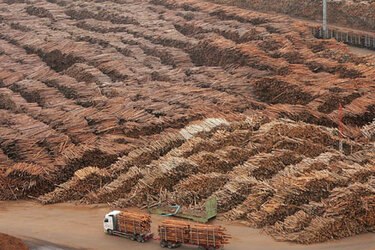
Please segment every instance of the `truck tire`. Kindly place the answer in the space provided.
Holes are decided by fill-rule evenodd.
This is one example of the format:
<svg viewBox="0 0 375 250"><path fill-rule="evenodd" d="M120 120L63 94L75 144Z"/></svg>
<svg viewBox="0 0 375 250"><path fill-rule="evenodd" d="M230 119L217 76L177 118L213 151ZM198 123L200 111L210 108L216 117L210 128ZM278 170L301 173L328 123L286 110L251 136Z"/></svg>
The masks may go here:
<svg viewBox="0 0 375 250"><path fill-rule="evenodd" d="M137 239L136 235L131 235L130 238L132 241L136 241Z"/></svg>
<svg viewBox="0 0 375 250"><path fill-rule="evenodd" d="M161 240L160 245L162 248L166 248L167 246L167 242L163 240Z"/></svg>
<svg viewBox="0 0 375 250"><path fill-rule="evenodd" d="M107 230L107 234L112 235L113 235L113 230L109 229Z"/></svg>
<svg viewBox="0 0 375 250"><path fill-rule="evenodd" d="M137 241L141 243L145 242L145 240L143 236L142 235L138 235L137 237Z"/></svg>

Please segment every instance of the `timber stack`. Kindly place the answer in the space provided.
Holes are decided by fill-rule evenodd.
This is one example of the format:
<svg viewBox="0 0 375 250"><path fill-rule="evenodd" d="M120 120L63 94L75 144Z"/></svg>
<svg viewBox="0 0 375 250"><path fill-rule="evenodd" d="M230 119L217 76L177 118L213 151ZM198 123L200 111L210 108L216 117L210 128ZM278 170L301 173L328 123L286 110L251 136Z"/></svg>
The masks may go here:
<svg viewBox="0 0 375 250"><path fill-rule="evenodd" d="M121 232L129 233L144 234L149 233L151 230L151 216L146 214L137 213L125 211L121 211L117 218L118 218L118 223L121 230Z"/></svg>
<svg viewBox="0 0 375 250"><path fill-rule="evenodd" d="M224 245L229 244L229 241L231 237L230 235L226 233L226 228L219 226L210 225L202 224L196 224L191 227L190 239L190 243L197 245L203 245L219 247L224 247Z"/></svg>
<svg viewBox="0 0 375 250"><path fill-rule="evenodd" d="M0 0L0 200L36 199L43 204L70 201L90 203L107 203L117 208L181 205L181 211L201 211L207 200L216 197L218 211L225 219L242 221L253 227L260 227L277 240L312 243L374 231L375 223L373 214L375 187L375 121L375 57L352 54L348 46L333 39L317 39L311 33L309 26L284 16L257 12L219 3L238 4L262 8L300 6L296 11L320 11L321 1L273 0L264 1L206 0L127 0L95 1L79 0L44 0L32 1ZM366 0L356 4L347 0L350 6L366 6L344 10L350 17L357 16L356 20L375 17L373 0ZM148 223L137 217L143 231L149 229ZM345 15L330 15L338 18Z"/></svg>
<svg viewBox="0 0 375 250"><path fill-rule="evenodd" d="M190 224L182 221L174 220L165 220L158 226L158 230L160 239L168 242L185 243L189 241Z"/></svg>
<svg viewBox="0 0 375 250"><path fill-rule="evenodd" d="M198 224L191 225L185 222L176 220L165 220L159 225L158 229L160 240L163 242L182 244L187 243L193 245L210 247L219 248L223 247L228 244L231 237L227 232L226 234L226 228L219 226L214 225Z"/></svg>

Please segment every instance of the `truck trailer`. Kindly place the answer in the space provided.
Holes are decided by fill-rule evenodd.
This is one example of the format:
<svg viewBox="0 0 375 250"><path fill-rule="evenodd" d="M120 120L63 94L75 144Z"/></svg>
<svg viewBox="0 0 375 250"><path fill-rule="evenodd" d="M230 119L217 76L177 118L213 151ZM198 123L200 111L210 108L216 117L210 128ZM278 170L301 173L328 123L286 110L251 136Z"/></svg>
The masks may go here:
<svg viewBox="0 0 375 250"><path fill-rule="evenodd" d="M124 237L135 241L141 242L141 243L153 238L153 235L150 230L151 226L151 220L149 215L138 214L136 213L126 212L115 210L105 215L103 222L104 230L106 234L113 235Z"/></svg>
<svg viewBox="0 0 375 250"><path fill-rule="evenodd" d="M158 224L158 231L159 237L156 239L151 231L151 215L145 214L115 210L105 215L103 223L105 232L110 235L115 235L128 238L135 241L142 242L152 239L159 241L162 248L177 248L183 245L189 245L196 246L200 249L211 250L216 250L223 249L225 245L229 244L230 235L226 233L226 229L223 227L214 225L198 224L191 224L187 222L179 220L165 220Z"/></svg>

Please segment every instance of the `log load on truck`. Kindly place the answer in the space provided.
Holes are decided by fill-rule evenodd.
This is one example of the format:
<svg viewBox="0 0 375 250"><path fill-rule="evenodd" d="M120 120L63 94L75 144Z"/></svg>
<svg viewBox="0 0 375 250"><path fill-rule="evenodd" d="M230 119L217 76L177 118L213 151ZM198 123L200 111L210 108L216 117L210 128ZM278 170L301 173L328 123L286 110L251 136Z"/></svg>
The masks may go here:
<svg viewBox="0 0 375 250"><path fill-rule="evenodd" d="M115 235L124 237L128 238L132 240L136 240L141 243L152 238L154 236L151 232L151 219L150 215L138 213L128 212L115 210L105 215L103 223L105 232L111 235Z"/></svg>
<svg viewBox="0 0 375 250"><path fill-rule="evenodd" d="M230 235L225 232L227 230L223 227L214 225L199 224L191 225L188 223L176 220L165 220L159 225L158 229L160 240L160 246L164 248L166 247L171 248L176 248L184 244L193 245L197 246L201 249L207 249L211 250L218 249L222 249L225 245L229 243Z"/></svg>
<svg viewBox="0 0 375 250"><path fill-rule="evenodd" d="M160 241L160 246L163 247L176 248L184 244L189 242L190 234L190 225L191 224L180 221L174 220L165 220L158 226L158 230Z"/></svg>
<svg viewBox="0 0 375 250"><path fill-rule="evenodd" d="M184 244L197 246L201 249L212 250L223 249L225 245L229 244L230 235L226 233L226 229L223 227L214 225L198 224L193 225L184 221L167 219L161 222L158 226L158 230L159 238L154 238L151 232L151 219L150 215L143 214L139 213L120 211L115 210L105 215L104 222L104 230L107 234L120 236L141 242L151 239L159 241L162 248L177 248Z"/></svg>

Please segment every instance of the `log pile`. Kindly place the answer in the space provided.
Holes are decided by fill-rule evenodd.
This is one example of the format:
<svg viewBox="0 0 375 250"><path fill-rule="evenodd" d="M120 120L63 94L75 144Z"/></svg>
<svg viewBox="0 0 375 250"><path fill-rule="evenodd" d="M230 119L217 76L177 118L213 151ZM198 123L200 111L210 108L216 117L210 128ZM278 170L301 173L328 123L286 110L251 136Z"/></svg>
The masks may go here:
<svg viewBox="0 0 375 250"><path fill-rule="evenodd" d="M203 246L223 247L224 245L228 244L231 237L227 232L226 234L226 228L219 226L210 225L202 224L197 224L191 225L185 222L176 220L164 220L159 224L158 229L160 239L166 241L170 242L183 243L189 243L194 245Z"/></svg>
<svg viewBox="0 0 375 250"><path fill-rule="evenodd" d="M96 167L88 167L78 170L74 173L74 177L67 182L63 183L57 188L51 192L39 197L38 199L41 203L46 204L56 203L61 202L68 200L78 200L88 193L97 186L102 186L110 179L110 175L106 169L100 169Z"/></svg>
<svg viewBox="0 0 375 250"><path fill-rule="evenodd" d="M298 85L277 79L278 78L264 78L259 80L254 83L254 93L256 93L258 97L261 101L273 104L281 103L294 104L294 105L298 104L305 105L311 102L315 98L309 93L307 93L301 90Z"/></svg>
<svg viewBox="0 0 375 250"><path fill-rule="evenodd" d="M150 190L155 192L159 191L163 187L169 189L171 189L179 180L197 172L197 165L190 161L186 159L180 158L170 158L159 164L154 168L143 178L145 185L152 189Z"/></svg>
<svg viewBox="0 0 375 250"><path fill-rule="evenodd" d="M225 174L211 173L208 174L200 174L194 175L183 180L173 187L173 191L178 195L178 199L175 200L176 204L185 205L192 204L198 202L203 199L203 200L207 198L214 192L219 189L227 182L228 178Z"/></svg>
<svg viewBox="0 0 375 250"><path fill-rule="evenodd" d="M160 223L158 227L158 231L160 239L166 241L170 242L183 243L189 242L190 238L190 224L182 221L174 220L165 220Z"/></svg>
<svg viewBox="0 0 375 250"><path fill-rule="evenodd" d="M374 22L375 18L374 9L374 5L371 0L365 1L342 0L334 2L328 3L328 8L332 11L332 15L329 15L328 22L346 27L357 28L367 30L373 30L375 26ZM271 11L285 14L301 18L301 17L313 20L321 20L322 14L322 2L311 0L306 1L288 0L277 1L273 0L265 2L266 3L256 1L228 0L211 0L211 2L222 3L230 5L235 5L244 8L248 8L260 11ZM360 18L361 14L364 18Z"/></svg>
<svg viewBox="0 0 375 250"><path fill-rule="evenodd" d="M362 134L367 138L372 141L375 139L374 137L375 135L375 119L373 122L365 126L361 129Z"/></svg>
<svg viewBox="0 0 375 250"><path fill-rule="evenodd" d="M28 197L28 194L40 195L47 192L51 191L51 186L53 182L53 178L50 174L49 168L43 168L37 165L31 164L22 163L18 163L9 168L5 171L3 183L5 187L0 194L1 199L5 200L10 199L18 199ZM29 197L34 198L36 197L29 196Z"/></svg>
<svg viewBox="0 0 375 250"><path fill-rule="evenodd" d="M117 216L118 222L121 232L139 234L146 234L150 232L151 230L151 219L150 215L126 211L121 211L121 213Z"/></svg>
<svg viewBox="0 0 375 250"><path fill-rule="evenodd" d="M252 190L252 186L258 184L255 178L242 175L231 174L230 178L226 184L220 189L212 194L210 197L217 197L218 212L226 212L230 210L235 208L238 204L242 203L250 193Z"/></svg>
<svg viewBox="0 0 375 250"><path fill-rule="evenodd" d="M66 0L62 3L54 1L0 3L0 157L1 199L36 198L46 203L76 200L89 203L104 202L121 207L182 204L182 211L204 207L207 199L216 196L219 212L223 212L226 219L240 219L251 225L265 228L278 239L298 241L298 235L307 243L341 237L370 230L372 221L366 212L372 203L369 186L374 174L373 129L375 94L373 83L375 72L373 58L356 56L344 45L332 40L314 40L308 27L283 16L271 15L200 0L105 1L90 2ZM346 210L337 191L357 194L359 200L343 195L359 206ZM338 152L340 139L339 122L339 101L343 106L343 152ZM367 188L353 188L354 183ZM342 224L340 217L344 218L349 224Z"/></svg>
<svg viewBox="0 0 375 250"><path fill-rule="evenodd" d="M295 164L301 161L302 157L297 155L293 152L289 150L276 150L272 152L272 154L268 153L264 154L262 153L250 158L249 160L245 162L243 167L240 171L249 171L251 176L252 176L259 180L265 180L271 178L275 174L282 170L288 165Z"/></svg>
<svg viewBox="0 0 375 250"><path fill-rule="evenodd" d="M54 19L52 14L47 10L45 8L41 7L28 6L26 9L26 11L28 14L37 16L41 18L47 18Z"/></svg>
<svg viewBox="0 0 375 250"><path fill-rule="evenodd" d="M219 247L223 247L227 244L228 244L231 237L230 235L226 233L226 228L219 226L210 225L202 224L196 224L191 226L190 237L190 243L198 245L202 245Z"/></svg>
<svg viewBox="0 0 375 250"><path fill-rule="evenodd" d="M366 232L372 228L374 224L373 214L374 202L374 188L373 183L374 177L366 183L355 183L350 185L347 189L341 188L334 189L331 195L320 203L314 205L316 209L312 210L306 208L289 217L282 223L275 224L274 226L265 230L277 240L287 240L307 244L314 242L321 242L330 239L337 239L354 235L360 232ZM324 207L328 208L324 213ZM363 224L369 226L364 228Z"/></svg>
<svg viewBox="0 0 375 250"><path fill-rule="evenodd" d="M127 172L122 174L117 178L111 182L108 183L102 186L98 189L90 192L84 197L83 201L89 203L101 203L115 200L121 198L124 194L128 193L131 189L138 181L142 177L142 173L138 167L131 167Z"/></svg>

